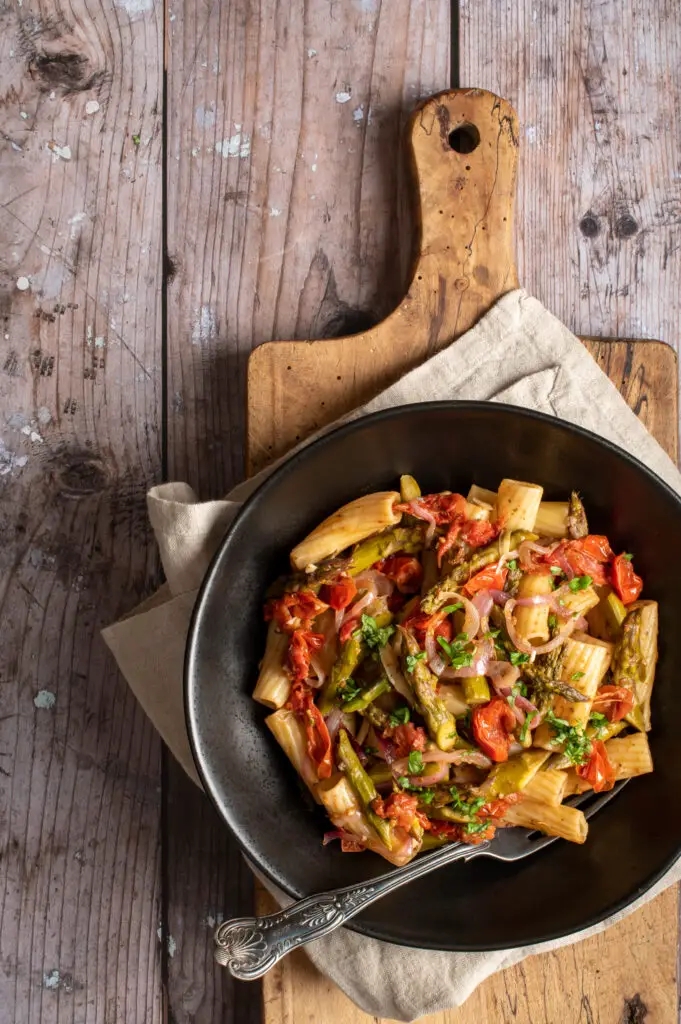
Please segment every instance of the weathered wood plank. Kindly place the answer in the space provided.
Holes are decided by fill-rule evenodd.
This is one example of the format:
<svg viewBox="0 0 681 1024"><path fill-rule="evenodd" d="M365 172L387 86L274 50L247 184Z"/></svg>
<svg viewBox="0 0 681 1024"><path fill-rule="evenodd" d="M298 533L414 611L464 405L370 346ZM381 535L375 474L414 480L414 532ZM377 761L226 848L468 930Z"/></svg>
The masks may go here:
<svg viewBox="0 0 681 1024"><path fill-rule="evenodd" d="M681 174L679 166L681 86L676 73L681 59L681 22L676 1L667 0L655 5L639 0L623 5L595 0L500 5L493 0L460 4L461 83L495 91L512 102L522 122L517 215L517 255L520 282L579 335L661 339L678 348L681 293L678 226L681 207Z"/></svg>
<svg viewBox="0 0 681 1024"><path fill-rule="evenodd" d="M9 1022L161 1021L161 982L156 931L159 923L160 743L106 652L98 630L147 593L158 576L155 550L146 523L144 492L159 476L160 323L158 293L161 248L160 93L162 22L153 2L72 1L66 14L45 3L7 6L0 12L0 165L2 173L0 279L0 622L0 1018Z"/></svg>
<svg viewBox="0 0 681 1024"><path fill-rule="evenodd" d="M335 0L233 2L206 7L193 1L171 8L168 47L169 216L168 449L170 476L191 481L203 498L223 494L243 473L246 356L255 345L273 338L331 336L362 328L384 317L403 292L410 252L409 214L404 186L405 164L400 158L403 123L414 102L448 84L449 9L448 0L396 0L388 6L375 0L340 3ZM169 870L168 921L178 949L169 964L169 1005L177 1024L230 1017L231 983L213 965L210 933L202 917L213 908L234 912L244 878L216 864L217 855L233 864L233 846L225 843L223 827L197 795L186 794L182 779L169 775L169 806L177 805L185 840L171 829L167 854ZM212 851L200 882L188 881L202 850ZM189 973L181 966L184 946L191 950L191 997L187 996Z"/></svg>

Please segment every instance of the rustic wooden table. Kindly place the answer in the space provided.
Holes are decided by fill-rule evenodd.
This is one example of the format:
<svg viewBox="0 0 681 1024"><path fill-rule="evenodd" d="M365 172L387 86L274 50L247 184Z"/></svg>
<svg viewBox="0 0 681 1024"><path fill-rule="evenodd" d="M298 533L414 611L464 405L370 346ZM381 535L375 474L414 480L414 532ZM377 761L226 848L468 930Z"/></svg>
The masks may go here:
<svg viewBox="0 0 681 1024"><path fill-rule="evenodd" d="M680 285L681 166L679 159L681 24L677 3L463 1L450 18L450 0L229 0L207 3L149 0L11 0L0 12L0 229L0 566L0 1023L260 1022L260 989L236 984L212 963L211 929L219 914L244 912L253 902L250 875L211 809L166 753L105 652L98 630L150 593L160 578L145 513L145 490L164 476L189 480L204 498L223 494L243 473L245 366L251 348L268 339L334 336L374 324L398 302L405 285L411 239L399 135L414 102L459 81L490 89L514 103L522 123L517 240L519 280L582 335L659 338L677 346ZM658 899L643 932L633 924L589 947L530 961L485 985L465 1010L440 1019L528 1024L670 1024L677 1019L676 892ZM327 1022L324 982L309 977L318 1001L303 1012L271 992L269 1020ZM359 1020L327 991L334 1021Z"/></svg>

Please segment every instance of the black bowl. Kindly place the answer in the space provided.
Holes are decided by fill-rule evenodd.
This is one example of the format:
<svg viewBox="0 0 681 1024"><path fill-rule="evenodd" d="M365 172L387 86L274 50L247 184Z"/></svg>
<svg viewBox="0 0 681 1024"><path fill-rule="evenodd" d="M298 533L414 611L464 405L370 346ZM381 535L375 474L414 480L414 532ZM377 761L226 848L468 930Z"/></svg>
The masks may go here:
<svg viewBox="0 0 681 1024"><path fill-rule="evenodd" d="M363 881L387 871L386 863L373 854L343 855L335 844L322 848L326 816L304 800L295 773L263 723L267 711L250 698L266 636L261 610L266 587L288 565L288 552L309 529L344 502L372 490L394 488L401 473L413 473L426 493L446 489L466 491L472 482L494 489L504 476L541 483L547 499L559 499L577 487L584 497L592 532L606 532L616 550L634 551L636 568L645 580L645 596L660 601L660 658L653 704L652 748L655 773L633 780L591 822L587 844L578 846L559 840L542 852L510 865L484 857L446 867L375 903L348 925L356 931L390 942L442 950L486 950L542 942L591 926L635 900L659 879L681 852L681 700L677 695L681 647L677 577L681 558L681 501L669 487L629 455L587 431L546 416L499 404L441 402L403 406L352 422L308 446L275 471L244 506L217 553L199 595L189 636L186 664L186 710L191 743L204 787L254 866L293 897Z"/></svg>

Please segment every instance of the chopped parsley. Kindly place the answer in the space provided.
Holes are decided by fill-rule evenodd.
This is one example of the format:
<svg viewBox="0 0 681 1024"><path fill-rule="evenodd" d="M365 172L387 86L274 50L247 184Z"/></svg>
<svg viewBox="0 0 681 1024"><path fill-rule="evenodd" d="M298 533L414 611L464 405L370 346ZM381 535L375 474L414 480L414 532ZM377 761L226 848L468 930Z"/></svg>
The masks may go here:
<svg viewBox="0 0 681 1024"><path fill-rule="evenodd" d="M450 788L450 793L452 800L452 809L465 816L473 818L478 811L484 806L485 802L484 797L479 797L473 800L469 801L463 799L456 786Z"/></svg>
<svg viewBox="0 0 681 1024"><path fill-rule="evenodd" d="M396 629L392 624L384 627L379 627L375 619L367 614L362 614L360 631L362 639L368 648L372 651L378 653L381 648L385 646Z"/></svg>
<svg viewBox="0 0 681 1024"><path fill-rule="evenodd" d="M379 752L377 748L368 745L364 747L364 752L369 756L377 756Z"/></svg>
<svg viewBox="0 0 681 1024"><path fill-rule="evenodd" d="M529 655L518 651L512 651L509 655L509 659L511 664L515 666L521 665L527 663L529 660Z"/></svg>
<svg viewBox="0 0 681 1024"><path fill-rule="evenodd" d="M570 677L571 681L577 681L583 678L585 674L585 673L580 671L576 671Z"/></svg>
<svg viewBox="0 0 681 1024"><path fill-rule="evenodd" d="M408 654L406 657L406 669L408 673L413 673L417 663L426 658L426 652L422 651L417 654Z"/></svg>
<svg viewBox="0 0 681 1024"><path fill-rule="evenodd" d="M547 723L551 726L556 740L563 745L563 753L573 765L581 765L587 761L591 753L591 741L581 726L571 726L566 720L556 717L550 710L546 717Z"/></svg>
<svg viewBox="0 0 681 1024"><path fill-rule="evenodd" d="M418 775L422 773L424 769L424 764L421 752L417 750L412 750L408 757L408 770L410 775Z"/></svg>
<svg viewBox="0 0 681 1024"><path fill-rule="evenodd" d="M428 804L432 803L436 791L432 788L420 788L420 799L422 803Z"/></svg>
<svg viewBox="0 0 681 1024"><path fill-rule="evenodd" d="M484 634L484 639L496 639L500 634L500 628L495 630L490 630Z"/></svg>
<svg viewBox="0 0 681 1024"><path fill-rule="evenodd" d="M632 561L633 557L633 553L623 553L622 556L625 560L630 561Z"/></svg>
<svg viewBox="0 0 681 1024"><path fill-rule="evenodd" d="M361 688L350 676L339 690L340 699L343 704L348 703L361 694Z"/></svg>
<svg viewBox="0 0 681 1024"><path fill-rule="evenodd" d="M556 614L549 614L548 619L548 624L551 629L555 629L558 625L558 620Z"/></svg>
<svg viewBox="0 0 681 1024"><path fill-rule="evenodd" d="M465 825L463 830L466 835L478 834L484 831L489 827L489 823L485 821L481 822L471 822Z"/></svg>
<svg viewBox="0 0 681 1024"><path fill-rule="evenodd" d="M574 593L588 588L593 582L593 578L588 575L584 575L573 578L568 584L570 591Z"/></svg>
<svg viewBox="0 0 681 1024"><path fill-rule="evenodd" d="M406 724L410 721L410 710L408 706L405 705L394 709L389 719L389 725L393 727Z"/></svg>
<svg viewBox="0 0 681 1024"><path fill-rule="evenodd" d="M518 564L516 559L512 559L514 560L511 560L506 563L510 571L514 571L518 569Z"/></svg>
<svg viewBox="0 0 681 1024"><path fill-rule="evenodd" d="M608 721L607 716L599 712L592 712L589 719L589 724L595 728L597 738L599 738L605 734L607 730Z"/></svg>
<svg viewBox="0 0 681 1024"><path fill-rule="evenodd" d="M563 571L559 566L551 566L550 569L551 574L556 575L561 575Z"/></svg>
<svg viewBox="0 0 681 1024"><path fill-rule="evenodd" d="M465 633L460 633L451 643L447 641L441 636L437 636L437 641L448 657L452 666L456 669L471 666L473 661L473 652L465 649L468 642L468 635Z"/></svg>
<svg viewBox="0 0 681 1024"><path fill-rule="evenodd" d="M445 606L442 610L445 613L449 615L463 608L463 604L459 601L458 603Z"/></svg>
<svg viewBox="0 0 681 1024"><path fill-rule="evenodd" d="M472 717L472 709L468 708L466 712L459 716L457 716L457 724L460 724L463 729L468 730L470 729Z"/></svg>

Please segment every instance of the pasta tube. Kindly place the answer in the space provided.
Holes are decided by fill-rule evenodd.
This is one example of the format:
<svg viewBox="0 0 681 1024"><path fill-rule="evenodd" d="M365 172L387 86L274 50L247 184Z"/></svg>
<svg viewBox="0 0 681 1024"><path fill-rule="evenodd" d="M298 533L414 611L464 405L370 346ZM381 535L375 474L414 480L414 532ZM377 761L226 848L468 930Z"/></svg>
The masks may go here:
<svg viewBox="0 0 681 1024"><path fill-rule="evenodd" d="M517 607L515 611L516 627L518 634L528 641L540 644L547 642L550 635L548 620L550 608L548 603L536 605ZM527 574L522 576L518 588L518 598L521 599L550 594L553 590L552 577L544 574Z"/></svg>
<svg viewBox="0 0 681 1024"><path fill-rule="evenodd" d="M496 508L497 496L497 492L483 488L473 484L470 488L467 497L468 503L480 503L483 505L489 505L493 510Z"/></svg>
<svg viewBox="0 0 681 1024"><path fill-rule="evenodd" d="M542 501L539 506L533 530L541 537L549 537L553 539L560 539L568 536L568 515L569 507L568 502L552 502Z"/></svg>
<svg viewBox="0 0 681 1024"><path fill-rule="evenodd" d="M510 530L516 529L534 531L534 526L543 492L543 488L539 485L508 479L503 479L499 487L496 505L496 518L503 521L505 529Z"/></svg>
<svg viewBox="0 0 681 1024"><path fill-rule="evenodd" d="M591 712L592 700L610 664L613 645L581 633L576 633L565 641L563 656L559 666L560 680L568 684L588 699L584 701L570 701L558 694L553 698L552 709L554 715L572 726L586 726ZM534 732L534 745L546 749L560 749L556 743L554 731L547 723L542 723Z"/></svg>
<svg viewBox="0 0 681 1024"><path fill-rule="evenodd" d="M605 748L615 772L615 777L617 781L653 772L653 763L647 735L644 731L627 736L614 738L605 743ZM578 775L576 771L571 770L566 773L566 795L570 795L584 792L592 788L590 783Z"/></svg>
<svg viewBox="0 0 681 1024"><path fill-rule="evenodd" d="M648 731L651 725L650 704L657 660L658 606L656 602L642 601L631 606L622 628L622 636L615 650L613 661L613 678L618 685L626 685L633 689L636 701L636 705L626 719L631 725L642 731Z"/></svg>
<svg viewBox="0 0 681 1024"><path fill-rule="evenodd" d="M285 667L285 662L289 641L289 637L278 629L274 619L269 624L265 653L261 663L260 670L252 698L275 710L283 707L289 697L291 686L291 682Z"/></svg>
<svg viewBox="0 0 681 1024"><path fill-rule="evenodd" d="M395 525L401 520L401 513L395 511L394 506L400 499L399 492L387 491L365 495L345 505L322 522L295 547L291 553L291 564L295 570L304 570L310 565L315 565L373 534Z"/></svg>
<svg viewBox="0 0 681 1024"><path fill-rule="evenodd" d="M333 824L338 828L354 836L369 849L383 857L396 866L402 866L410 861L419 849L419 843L410 836L397 841L393 849L389 849L377 837L369 822L351 785L342 773L338 773L319 783L317 787L317 798L324 806Z"/></svg>
<svg viewBox="0 0 681 1024"><path fill-rule="evenodd" d="M592 585L582 590L569 593L562 598L563 606L574 615L579 616L584 616L599 603L600 599L596 591Z"/></svg>
<svg viewBox="0 0 681 1024"><path fill-rule="evenodd" d="M307 751L307 738L304 726L292 711L281 709L268 716L265 720L268 727L311 792L316 802L320 802L317 793L318 776L316 768Z"/></svg>
<svg viewBox="0 0 681 1024"><path fill-rule="evenodd" d="M522 801L509 807L503 819L509 824L539 830L549 835L557 836L572 842L581 844L585 842L588 831L588 823L583 813L579 809L564 805L554 806L525 796Z"/></svg>
<svg viewBox="0 0 681 1024"><path fill-rule="evenodd" d="M564 797L567 783L567 776L566 772L553 769L546 769L537 773L529 783L525 789L526 796L543 803L555 806L560 805Z"/></svg>

